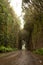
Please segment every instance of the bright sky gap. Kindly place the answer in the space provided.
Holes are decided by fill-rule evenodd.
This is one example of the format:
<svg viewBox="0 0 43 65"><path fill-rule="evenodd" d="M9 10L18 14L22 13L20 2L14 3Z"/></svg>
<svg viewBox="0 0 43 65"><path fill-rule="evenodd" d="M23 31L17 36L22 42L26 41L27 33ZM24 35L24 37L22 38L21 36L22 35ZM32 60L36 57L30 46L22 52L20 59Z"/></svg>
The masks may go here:
<svg viewBox="0 0 43 65"><path fill-rule="evenodd" d="M21 20L21 29L23 29L24 26L24 22L23 22L22 16L21 16L22 15L22 9L21 6L22 6L22 0L20 0L18 1L18 0L10 0L10 4L12 6L16 14L17 14L18 17L20 17L20 20ZM21 17L20 17L21 16Z"/></svg>

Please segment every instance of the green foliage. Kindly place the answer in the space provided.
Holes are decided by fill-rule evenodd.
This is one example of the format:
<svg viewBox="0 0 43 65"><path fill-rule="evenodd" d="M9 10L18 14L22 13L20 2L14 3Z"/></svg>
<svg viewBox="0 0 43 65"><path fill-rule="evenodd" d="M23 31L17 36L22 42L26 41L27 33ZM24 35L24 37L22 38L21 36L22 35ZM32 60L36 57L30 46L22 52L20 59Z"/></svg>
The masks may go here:
<svg viewBox="0 0 43 65"><path fill-rule="evenodd" d="M16 51L18 49L16 48L11 48L10 46L6 47L4 46L0 46L0 52L2 53L7 52Z"/></svg>
<svg viewBox="0 0 43 65"><path fill-rule="evenodd" d="M7 52L12 51L14 50L10 47L1 46L0 48L0 52Z"/></svg>
<svg viewBox="0 0 43 65"><path fill-rule="evenodd" d="M18 38L17 40L19 30L20 28L20 20L19 19L11 7L9 2L7 1L9 0L3 0L5 1L0 0L0 46L3 45L7 47L7 46L16 47L17 43Z"/></svg>
<svg viewBox="0 0 43 65"><path fill-rule="evenodd" d="M28 43L27 43L28 45L26 45L30 47L32 45L32 49L40 48L43 47L43 4L42 5L43 1L42 0L31 0L31 1L30 0L23 0L23 11L26 14L24 15L24 21L25 21L24 29L27 31L29 36L28 36ZM31 40L30 42L29 40ZM24 3L25 3L25 4ZM27 6L26 6L27 5ZM32 32L31 31L32 31ZM30 34L29 33L30 33ZM30 43L30 44L29 44ZM30 46L29 46L30 45Z"/></svg>
<svg viewBox="0 0 43 65"><path fill-rule="evenodd" d="M37 50L32 52L34 53L43 55L43 48L39 49L35 49Z"/></svg>

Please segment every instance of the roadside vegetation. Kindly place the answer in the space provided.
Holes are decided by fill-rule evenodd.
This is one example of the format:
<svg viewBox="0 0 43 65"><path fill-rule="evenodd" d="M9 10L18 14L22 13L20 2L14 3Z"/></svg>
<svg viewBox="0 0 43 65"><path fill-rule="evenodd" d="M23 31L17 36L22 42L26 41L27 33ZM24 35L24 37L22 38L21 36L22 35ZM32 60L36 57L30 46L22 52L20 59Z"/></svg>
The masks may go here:
<svg viewBox="0 0 43 65"><path fill-rule="evenodd" d="M25 23L24 26L24 30L26 31L25 35L25 39L27 43L26 44L26 48L29 50L34 50L34 49L43 48L43 0L23 0L23 11L25 14L24 13L24 18L23 18ZM43 49L39 49L41 50L38 50L38 54L39 53L43 53L42 50ZM39 6L39 4L40 4L40 5ZM36 50L36 51L37 51L37 50Z"/></svg>
<svg viewBox="0 0 43 65"><path fill-rule="evenodd" d="M4 46L0 46L0 52L2 53L7 52L16 51L18 49L16 48L11 48L10 46L6 47Z"/></svg>
<svg viewBox="0 0 43 65"><path fill-rule="evenodd" d="M16 50L18 44L17 40L18 42L18 35L20 28L20 20L16 14L14 10L13 12L12 6L11 8L9 0L3 0L5 1L0 0L0 52L7 52L11 51Z"/></svg>
<svg viewBox="0 0 43 65"><path fill-rule="evenodd" d="M33 52L33 53L43 55L43 48L39 49L37 49L34 51Z"/></svg>
<svg viewBox="0 0 43 65"><path fill-rule="evenodd" d="M32 50L37 49L35 52L35 53L42 54L43 54L43 1L41 0L23 0L22 6L23 10L22 8L23 11L21 12L25 13L23 16L24 24L24 28L22 31L20 27L21 23L20 25L20 20L18 16L16 14L14 10L13 12L13 9L10 5L10 4L9 0L3 0L5 1L1 0L0 1L0 52L9 52L15 50L17 50L17 48L20 49L22 49L22 40L26 41L26 45L25 43L26 47L27 50ZM40 49L37 48L42 48Z"/></svg>

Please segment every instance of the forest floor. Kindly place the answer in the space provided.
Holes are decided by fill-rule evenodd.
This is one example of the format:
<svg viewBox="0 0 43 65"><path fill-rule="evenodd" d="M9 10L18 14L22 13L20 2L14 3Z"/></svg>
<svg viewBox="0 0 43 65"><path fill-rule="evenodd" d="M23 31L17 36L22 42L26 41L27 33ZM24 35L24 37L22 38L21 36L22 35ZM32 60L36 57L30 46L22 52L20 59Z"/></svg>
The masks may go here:
<svg viewBox="0 0 43 65"><path fill-rule="evenodd" d="M30 51L14 51L16 52L11 52L6 54L6 53L2 56L0 56L0 65L43 65L43 56L31 53Z"/></svg>

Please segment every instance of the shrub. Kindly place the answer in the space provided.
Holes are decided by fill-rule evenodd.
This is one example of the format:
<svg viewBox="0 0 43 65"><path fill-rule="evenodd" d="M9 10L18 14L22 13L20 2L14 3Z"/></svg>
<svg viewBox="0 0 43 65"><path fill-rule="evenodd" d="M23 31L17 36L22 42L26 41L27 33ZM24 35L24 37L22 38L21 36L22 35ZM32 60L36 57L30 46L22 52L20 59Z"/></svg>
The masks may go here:
<svg viewBox="0 0 43 65"><path fill-rule="evenodd" d="M9 52L14 50L10 47L0 46L0 52Z"/></svg>
<svg viewBox="0 0 43 65"><path fill-rule="evenodd" d="M3 46L0 47L0 52L6 52L6 48Z"/></svg>
<svg viewBox="0 0 43 65"><path fill-rule="evenodd" d="M43 55L43 48L39 49L36 49L36 51L33 51L34 53Z"/></svg>

